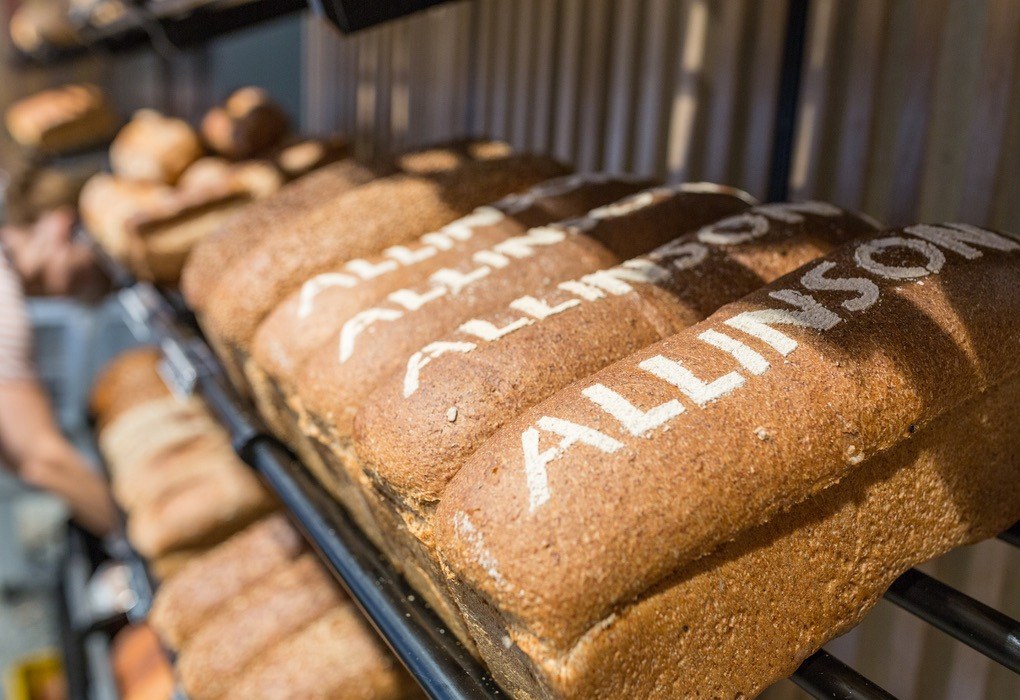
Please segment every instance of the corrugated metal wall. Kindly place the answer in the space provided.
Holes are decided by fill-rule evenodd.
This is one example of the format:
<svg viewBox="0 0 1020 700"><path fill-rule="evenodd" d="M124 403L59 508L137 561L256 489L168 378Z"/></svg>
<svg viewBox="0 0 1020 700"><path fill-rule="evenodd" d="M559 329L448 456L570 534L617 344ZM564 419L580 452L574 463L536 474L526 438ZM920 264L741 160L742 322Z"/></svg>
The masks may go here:
<svg viewBox="0 0 1020 700"><path fill-rule="evenodd" d="M420 143L462 133L489 134L573 161L581 169L624 170L676 179L709 179L739 185L760 196L765 194L787 0L478 0L446 6L344 39L316 20L306 24L305 106L309 126L316 131L340 130L357 135L363 151ZM1020 178L1020 55L1020 4L1014 0L812 0L791 186L794 197L820 197L860 209L891 223L955 218L1020 231L1020 202L1011 192Z"/></svg>
<svg viewBox="0 0 1020 700"><path fill-rule="evenodd" d="M763 198L766 192L787 7L784 0L478 0L446 6L344 39L314 18L306 24L304 77L306 126L317 132L343 131L355 138L362 154L470 133L505 138L519 148L552 153L586 170L628 171L676 180L713 180L737 185ZM892 223L956 219L1020 232L1020 68L1020 3L1016 0L811 0L801 99L790 178L791 197L828 199ZM1020 698L1016 676L884 601L864 624L829 648L899 697L935 700ZM1020 560L995 540L954 553L924 568L930 573L1015 616L1020 615ZM769 692L770 699L807 697L785 682Z"/></svg>

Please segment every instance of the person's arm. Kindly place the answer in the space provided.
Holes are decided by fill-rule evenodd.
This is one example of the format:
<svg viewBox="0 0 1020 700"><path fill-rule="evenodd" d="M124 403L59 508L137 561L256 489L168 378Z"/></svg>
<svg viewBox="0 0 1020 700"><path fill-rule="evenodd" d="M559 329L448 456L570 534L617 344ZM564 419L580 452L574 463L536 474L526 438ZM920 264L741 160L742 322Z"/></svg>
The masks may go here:
<svg viewBox="0 0 1020 700"><path fill-rule="evenodd" d="M108 490L102 477L92 470L85 459L66 439L57 426L47 397L34 379L0 383L0 445L6 459L26 483L50 492L64 500L68 505L74 518L94 534L103 535L111 531L114 525L114 513Z"/></svg>

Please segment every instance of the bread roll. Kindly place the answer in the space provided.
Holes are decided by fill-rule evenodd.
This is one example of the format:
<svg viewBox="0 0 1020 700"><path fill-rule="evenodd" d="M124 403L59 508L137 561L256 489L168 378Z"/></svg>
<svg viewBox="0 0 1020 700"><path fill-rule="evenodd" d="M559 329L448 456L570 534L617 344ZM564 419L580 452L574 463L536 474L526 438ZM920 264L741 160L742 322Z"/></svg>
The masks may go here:
<svg viewBox="0 0 1020 700"><path fill-rule="evenodd" d="M388 249L376 256L349 261L338 269L316 275L280 303L258 328L253 345L252 358L245 370L262 414L276 434L294 444L298 442L297 422L288 414L283 396L294 391L294 375L308 355L338 333L343 324L357 313L385 299L386 295L401 288L424 283L435 271L454 264L475 252L525 232L532 227L581 215L593 208L615 200L649 185L646 181L570 176L546 182L520 195L511 195L493 204L482 207L435 232L428 233L412 243Z"/></svg>
<svg viewBox="0 0 1020 700"><path fill-rule="evenodd" d="M484 204L564 172L560 165L537 156L515 156L500 160L471 161L447 173L425 176L400 174L378 179L311 210L296 223L288 236L268 237L224 272L204 311L203 323L208 335L214 338L226 352L225 361L240 371L258 325L277 303L312 276L336 267L346 260L372 254L390 246L405 243L442 226Z"/></svg>
<svg viewBox="0 0 1020 700"><path fill-rule="evenodd" d="M452 481L436 511L436 542L479 647L497 677L519 697L580 697L689 692L707 687L709 695L752 695L859 618L897 573L952 546L1003 528L1020 516L1020 491L1002 475L1016 468L1014 439L988 420L1017 396L1020 244L1012 238L964 225L918 225L861 239L768 285L697 324L566 388L514 420L471 457ZM833 498L852 514L821 533L820 545L802 535L806 522L823 523L832 503ZM799 512L805 520L792 520L794 541L775 560L759 546ZM865 499L853 489L876 474L894 484ZM721 561L762 555L732 578ZM791 599L783 587L804 575L812 587ZM808 610L807 619L782 617L792 601ZM725 605L694 587L708 579ZM640 645L640 662L623 648ZM681 664L689 648L696 669ZM727 649L746 653L736 664ZM839 576L857 575L844 587Z"/></svg>
<svg viewBox="0 0 1020 700"><path fill-rule="evenodd" d="M318 441L326 468L325 483L370 533L374 523L363 502L364 479L353 448L353 419L363 403L383 380L403 367L417 349L474 316L502 306L523 293L538 292L557 283L605 268L620 260L615 252L653 248L678 231L693 230L723 214L747 208L746 195L725 188L700 187L650 190L594 210L584 218L531 229L526 234L508 239L434 274L426 284L392 293L382 305L361 311L344 325L337 340L330 340L309 357L297 380L298 393L291 400L306 432ZM411 569L405 572L438 609L445 622L458 632L455 613L442 608L442 595L432 593Z"/></svg>
<svg viewBox="0 0 1020 700"><path fill-rule="evenodd" d="M173 550L217 543L268 513L277 503L262 486L255 474L235 456L229 442L225 442L220 448L193 457L203 461L207 467L189 479L176 484L155 500L142 504L130 512L127 524L127 535L139 553L149 558L158 557Z"/></svg>
<svg viewBox="0 0 1020 700"><path fill-rule="evenodd" d="M251 200L251 195L244 189L232 183L218 188L177 190L173 197L130 218L126 223L128 246L127 261L136 277L165 285L174 286L178 283L182 269L191 251L196 244L215 231Z"/></svg>
<svg viewBox="0 0 1020 700"><path fill-rule="evenodd" d="M167 206L177 197L174 189L162 183L146 182L137 182L120 179L105 173L100 173L90 178L85 184L79 196L79 211L86 228L97 243L112 257L126 263L131 245L131 239L127 226L128 221L142 212Z"/></svg>
<svg viewBox="0 0 1020 700"><path fill-rule="evenodd" d="M13 140L22 146L48 153L64 153L99 144L112 137L119 121L97 86L89 84L72 84L37 93L16 102L7 109L5 115L5 124Z"/></svg>
<svg viewBox="0 0 1020 700"><path fill-rule="evenodd" d="M196 132L184 121L164 116L153 110L140 110L117 135L110 147L110 164L115 175L128 180L155 182L174 184L189 165L204 154Z"/></svg>
<svg viewBox="0 0 1020 700"><path fill-rule="evenodd" d="M204 140L214 151L228 158L236 160L248 158L271 147L280 141L288 130L289 120L282 108L263 89L255 87L243 87L231 94L221 106L211 109L202 120L201 130Z"/></svg>
<svg viewBox="0 0 1020 700"><path fill-rule="evenodd" d="M447 485L467 458L506 422L563 387L700 320L726 302L742 296L858 235L875 230L870 223L831 205L813 202L789 205L763 205L676 239L656 250L597 275L569 282L539 297L522 296L503 309L465 322L459 329L412 354L404 369L377 386L356 419L356 454L374 492L368 503L374 506L392 557L415 562L440 591L444 583L431 551L433 511ZM536 308L560 309L557 314L534 318L526 310Z"/></svg>
<svg viewBox="0 0 1020 700"><path fill-rule="evenodd" d="M305 554L230 600L186 642L178 657L177 669L185 691L192 700L221 698L253 662L275 646L325 614L344 600L343 595L311 554Z"/></svg>
<svg viewBox="0 0 1020 700"><path fill-rule="evenodd" d="M333 608L303 629L274 646L250 664L223 697L227 699L246 700L257 696L277 700L392 700L426 697L392 656L350 602Z"/></svg>
<svg viewBox="0 0 1020 700"><path fill-rule="evenodd" d="M196 631L234 597L240 595L295 559L304 549L302 539L281 514L268 517L248 527L208 552L192 561L178 574L164 583L157 592L149 616L150 622L167 644L179 650Z"/></svg>

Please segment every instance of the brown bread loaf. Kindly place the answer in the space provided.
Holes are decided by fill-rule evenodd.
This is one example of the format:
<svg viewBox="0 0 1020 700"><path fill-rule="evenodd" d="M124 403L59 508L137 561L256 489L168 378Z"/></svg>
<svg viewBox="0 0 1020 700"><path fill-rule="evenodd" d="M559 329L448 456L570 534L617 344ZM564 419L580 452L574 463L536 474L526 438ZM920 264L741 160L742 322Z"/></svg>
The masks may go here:
<svg viewBox="0 0 1020 700"><path fill-rule="evenodd" d="M249 86L238 89L227 98L221 106L214 107L204 117L201 124L201 134L206 143L217 153L234 160L248 158L277 144L285 135L289 127L289 120L285 112L263 89Z"/></svg>
<svg viewBox="0 0 1020 700"><path fill-rule="evenodd" d="M675 235L747 207L746 194L714 186L699 185L646 191L592 211L584 218L537 228L473 254L471 258L433 274L429 284L395 292L381 305L360 312L340 330L339 343L332 339L312 354L300 374L292 403L301 417L304 430L319 442L323 465L310 464L333 494L346 505L358 522L372 535L375 524L364 501L363 475L353 450L353 418L364 401L384 378L403 367L413 351L476 315L504 305L517 296L601 269L619 261L617 249L625 254L652 248ZM439 610L445 621L459 634L453 609L442 609L443 596L432 593L413 568L405 572ZM376 536L385 549L390 537Z"/></svg>
<svg viewBox="0 0 1020 700"><path fill-rule="evenodd" d="M721 305L744 295L855 237L875 230L871 224L830 204L810 203L759 206L679 238L649 253L602 273L563 284L538 298L523 296L504 309L465 322L455 331L411 355L406 368L379 384L356 418L356 453L374 491L371 503L398 558L417 562L440 589L443 581L431 551L431 516L446 487L466 458L507 421L565 386L702 319ZM529 316L528 309L558 309L553 315Z"/></svg>
<svg viewBox="0 0 1020 700"><path fill-rule="evenodd" d="M294 227L294 223L309 211L378 176L384 168L376 168L348 159L326 166L287 185L274 195L249 206L197 246L189 258L182 276L182 290L191 308L200 314L204 311L208 297L222 275L237 261L243 258L263 239L273 235L287 236Z"/></svg>
<svg viewBox="0 0 1020 700"><path fill-rule="evenodd" d="M274 646L250 664L222 698L244 700L263 696L275 700L398 700L406 698L423 698L424 694L391 655L351 602L333 608L303 629Z"/></svg>
<svg viewBox="0 0 1020 700"><path fill-rule="evenodd" d="M109 158L112 171L117 177L129 180L174 184L187 167L203 155L203 150L197 135L190 125L182 120L164 116L153 110L137 111L129 123L122 128L110 146Z"/></svg>
<svg viewBox="0 0 1020 700"><path fill-rule="evenodd" d="M127 222L133 217L152 208L158 208L173 200L176 194L173 188L161 183L127 181L102 172L90 178L83 187L78 200L79 211L86 228L94 239L111 256L123 262L127 261L130 245L130 237L127 230Z"/></svg>
<svg viewBox="0 0 1020 700"><path fill-rule="evenodd" d="M484 161L468 161L450 171L432 175L397 174L373 181L314 210L297 222L290 236L266 238L243 259L244 265L235 265L223 275L204 311L204 327L225 353L224 359L240 375L256 328L276 304L313 275L333 269L346 260L372 254L390 246L408 242L498 198L563 173L563 167L547 158L523 155Z"/></svg>
<svg viewBox="0 0 1020 700"><path fill-rule="evenodd" d="M140 553L149 558L157 557L177 549L214 544L239 531L276 507L276 502L262 486L256 475L236 457L228 441L224 440L218 447L193 456L205 465L205 469L197 469L191 478L172 484L154 499L140 504L130 512L127 524L127 536Z"/></svg>
<svg viewBox="0 0 1020 700"><path fill-rule="evenodd" d="M593 208L616 200L649 186L650 182L631 179L575 176L547 181L521 194L513 194L493 204L484 206L436 231L428 233L412 243L387 249L377 256L348 261L341 268L312 277L287 298L266 318L257 331L246 373L263 416L276 434L293 443L299 438L295 423L287 415L283 396L292 392L294 375L308 354L336 335L343 324L360 311L382 301L389 293L424 282L438 270L456 263L472 253L524 232L533 227L581 215Z"/></svg>
<svg viewBox="0 0 1020 700"><path fill-rule="evenodd" d="M153 347L141 347L124 352L108 363L99 373L93 383L89 400L89 412L96 422L98 433L121 414L137 405L169 396L169 390L156 371L161 357L159 350Z"/></svg>
<svg viewBox="0 0 1020 700"><path fill-rule="evenodd" d="M178 673L188 697L197 700L220 698L227 692L250 664L275 646L325 614L344 600L344 596L311 554L304 554L292 563L287 564L259 583L231 599L190 638L181 650L177 662Z"/></svg>
<svg viewBox="0 0 1020 700"><path fill-rule="evenodd" d="M101 143L113 135L118 125L118 119L108 104L99 88L90 84L73 84L37 93L13 103L5 112L5 124L13 140L22 146L49 153L59 153L76 150Z"/></svg>
<svg viewBox="0 0 1020 700"><path fill-rule="evenodd" d="M210 425L204 430L178 431L179 437L143 462L117 469L112 485L112 491L116 501L126 513L130 513L136 509L158 500L165 494L205 473L209 467L209 460L223 454L224 445L230 440L218 426ZM175 430L177 426L170 426L171 430Z"/></svg>
<svg viewBox="0 0 1020 700"><path fill-rule="evenodd" d="M173 671L169 661L151 627L143 623L126 627L119 631L112 641L110 653L115 681L121 697L125 700L170 700L174 687Z"/></svg>
<svg viewBox="0 0 1020 700"><path fill-rule="evenodd" d="M816 523L826 498L845 499L851 520L835 522L816 550L798 539L783 555L798 561L796 570L756 561L779 582L810 569L842 563L837 554L819 561L803 554L837 548L856 558L855 543L868 543L877 578L866 577L844 589L867 604L892 575L957 543L1000 529L1020 516L1020 500L1014 486L1002 487L1003 469L1015 469L1013 439L987 423L1004 401L1015 403L1020 345L1020 242L966 225L921 225L864 237L716 312L708 319L568 387L507 425L460 469L436 510L436 541L481 651L494 670L519 696L613 696L613 688L724 687L728 695L752 691L762 680L752 662L743 669L749 675L727 678L725 669L685 678L677 661L675 642L692 629L682 620L706 600L685 589L725 541L774 536L791 514L805 508ZM793 637L803 655L860 617L840 618L846 609L830 603L843 588L819 585L807 596L812 610L828 615L805 639L803 628L784 620L776 642ZM755 633L759 649L771 650L770 623L746 628L711 607L696 633L730 645ZM873 503L852 492L857 480L887 468L890 480L911 476L882 492ZM784 605L783 590L768 590L764 601L737 594L731 603L745 609ZM627 638L643 646L640 667L628 666L634 654L614 654L606 646ZM802 656L778 657L771 672L788 672ZM987 436L973 426L956 432L978 410ZM747 584L747 579L712 579L720 589ZM982 452L977 462L955 459L960 453ZM663 613L684 600L678 617ZM602 664L597 670L587 651L594 650ZM759 552L753 539L741 552Z"/></svg>
<svg viewBox="0 0 1020 700"><path fill-rule="evenodd" d="M295 559L304 549L302 538L282 515L276 514L257 522L191 562L178 574L165 582L157 591L149 616L150 623L169 646L177 650L228 602Z"/></svg>
<svg viewBox="0 0 1020 700"><path fill-rule="evenodd" d="M172 286L178 283L183 266L194 246L217 229L228 219L239 212L252 198L251 194L241 186L231 182L218 187L198 189L177 190L172 197L133 216L126 223L128 245L127 262L133 273L141 279Z"/></svg>

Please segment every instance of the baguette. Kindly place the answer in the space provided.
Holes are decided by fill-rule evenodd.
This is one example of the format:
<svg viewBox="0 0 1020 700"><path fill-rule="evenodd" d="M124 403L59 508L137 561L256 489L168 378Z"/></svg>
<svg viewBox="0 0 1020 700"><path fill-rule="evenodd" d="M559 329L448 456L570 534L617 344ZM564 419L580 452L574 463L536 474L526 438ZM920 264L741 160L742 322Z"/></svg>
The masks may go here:
<svg viewBox="0 0 1020 700"><path fill-rule="evenodd" d="M393 700L424 697L423 693L391 655L352 604L346 603L332 609L300 631L274 646L250 664L222 698L226 700L247 700L258 696L276 700Z"/></svg>
<svg viewBox="0 0 1020 700"><path fill-rule="evenodd" d="M5 115L5 124L13 140L22 146L48 153L60 153L77 150L98 144L112 137L118 125L118 119L108 104L99 88L90 84L72 84L37 93L16 102L7 109Z"/></svg>
<svg viewBox="0 0 1020 700"><path fill-rule="evenodd" d="M203 149L195 131L185 121L164 116L153 110L146 109L136 112L131 121L121 129L111 144L109 154L111 169L116 176L128 180L155 182L173 185L188 166L203 155Z"/></svg>
<svg viewBox="0 0 1020 700"><path fill-rule="evenodd" d="M157 591L148 620L167 645L178 650L220 609L232 599L295 559L304 550L303 541L281 514L269 516L243 530L207 553L195 559L176 575L164 583Z"/></svg>
<svg viewBox="0 0 1020 700"><path fill-rule="evenodd" d="M313 554L304 554L293 562L285 565L260 583L233 598L185 643L178 657L178 673L188 697L197 700L220 698L228 691L251 663L274 646L305 627L346 599L318 563Z"/></svg>
<svg viewBox="0 0 1020 700"><path fill-rule="evenodd" d="M281 107L271 99L265 90L255 87L243 87L232 93L221 106L214 107L204 117L201 124L201 134L207 144L217 153L234 160L248 158L277 144L285 135L289 127L289 119Z"/></svg>
<svg viewBox="0 0 1020 700"><path fill-rule="evenodd" d="M652 248L677 232L695 229L723 214L747 208L746 194L714 186L692 185L649 190L592 211L584 218L532 229L523 235L502 242L430 277L430 284L394 292L383 305L360 312L342 327L338 343L331 341L319 348L302 369L292 402L306 432L316 440L327 472L325 484L370 534L376 525L363 498L368 489L353 449L353 420L358 410L379 383L404 366L415 349L453 329L471 317L504 305L516 297L620 262L616 249L625 253ZM436 607L447 624L460 634L453 608L442 608L443 596L433 591L413 567L404 571ZM376 536L386 550L388 537Z"/></svg>
<svg viewBox="0 0 1020 700"><path fill-rule="evenodd" d="M952 546L993 532L1020 517L1018 491L1002 477L1015 468L1015 439L988 418L1016 400L1020 331L1020 243L1001 234L956 224L915 226L862 238L722 309L710 318L574 384L512 421L469 459L452 481L436 512L436 543L471 631L493 672L519 697L600 697L625 687L637 693L727 695L756 692L863 614L854 604L843 608L839 583L816 587L795 600L814 614L828 613L806 639L799 621L768 613L791 603L780 584L840 564L862 576L845 590L868 606L895 574ZM789 520L794 541L780 556L797 562L797 570L755 559L758 574L780 583L763 600L735 592L720 616L684 586L739 556L759 556L756 537L773 537ZM828 508L826 498L845 504L850 519L834 521L817 546L802 526ZM706 643L730 648L754 637L756 645L732 668L725 650L702 670ZM691 631L694 669L684 668L675 644ZM719 588L750 586L750 566L740 576L709 578ZM853 486L877 474L877 497L865 499ZM641 647L641 660L621 651L624 641ZM768 623L743 625L743 616L760 613ZM786 644L796 644L795 653L765 658ZM980 424L983 440L961 444ZM871 543L860 559L853 543ZM695 629L683 617L705 615ZM677 616L664 612L670 605L683 606Z"/></svg>
<svg viewBox="0 0 1020 700"><path fill-rule="evenodd" d="M441 571L433 564L431 516L447 485L473 451L510 419L567 385L705 318L724 303L743 296L856 236L875 230L871 223L831 205L811 201L803 204L763 205L705 227L606 272L566 283L539 298L541 306L563 310L555 315L533 320L525 312L536 299L525 295L499 311L465 322L454 332L411 355L406 368L378 386L356 417L356 453L374 494L368 500L400 560L415 561L437 589L443 587Z"/></svg>
<svg viewBox="0 0 1020 700"><path fill-rule="evenodd" d="M294 417L286 408L285 396L294 390L294 375L308 355L338 333L343 324L359 312L385 299L386 295L399 289L424 283L436 271L464 259L470 254L524 232L533 227L581 215L593 208L616 200L649 186L648 182L614 178L569 176L545 182L521 194L511 195L491 205L480 207L470 214L405 246L396 246L372 257L350 261L337 270L317 275L306 282L279 305L260 326L254 340L251 360L246 367L246 373L261 412L275 433L300 449L301 439Z"/></svg>
<svg viewBox="0 0 1020 700"><path fill-rule="evenodd" d="M447 224L479 206L564 172L561 165L538 156L512 156L504 159L468 162L448 172L425 176L398 174L373 181L315 209L295 223L295 228L288 236L267 238L222 276L203 314L205 331L216 340L236 374L241 374L255 330L268 313L285 297L313 275L335 268L346 260L372 254L390 246L405 243Z"/></svg>

